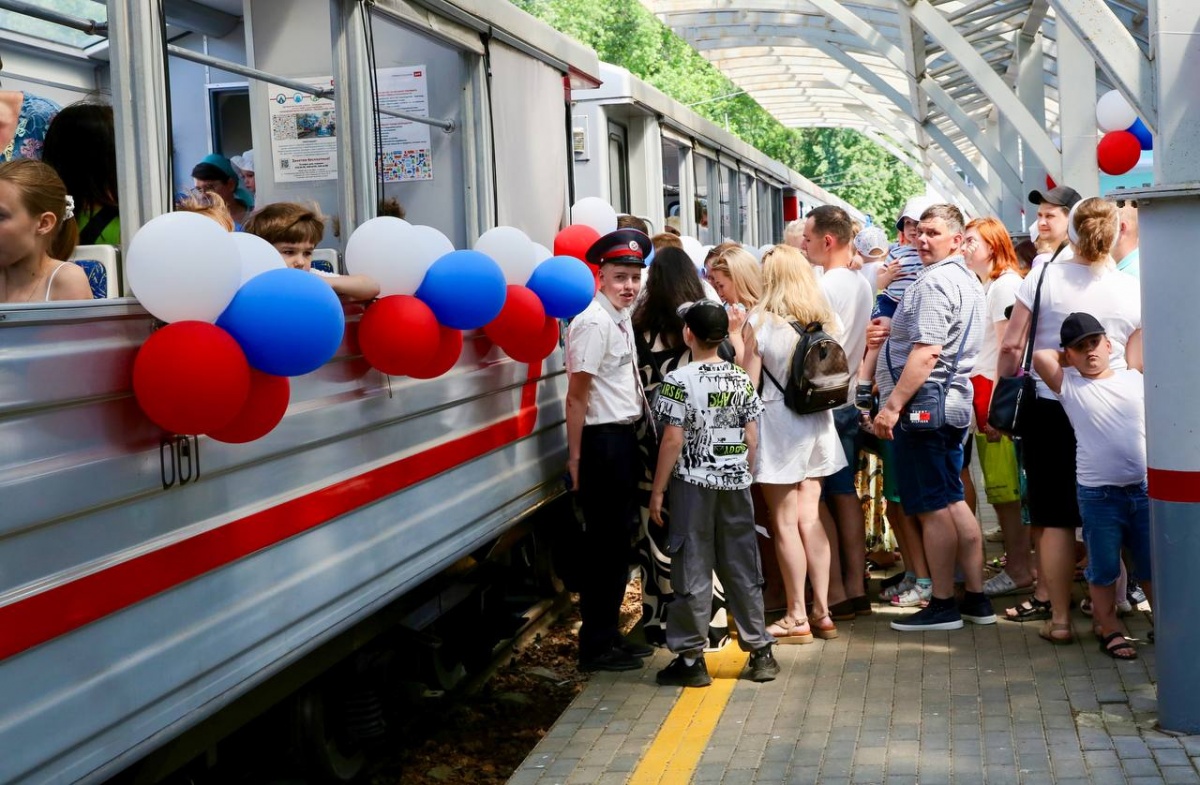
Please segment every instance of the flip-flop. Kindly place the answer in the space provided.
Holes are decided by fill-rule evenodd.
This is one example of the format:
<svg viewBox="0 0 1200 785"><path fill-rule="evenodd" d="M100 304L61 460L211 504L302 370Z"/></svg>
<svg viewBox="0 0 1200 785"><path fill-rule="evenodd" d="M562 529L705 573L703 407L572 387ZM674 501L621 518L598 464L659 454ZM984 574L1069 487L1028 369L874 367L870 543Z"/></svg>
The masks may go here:
<svg viewBox="0 0 1200 785"><path fill-rule="evenodd" d="M767 630L775 639L776 643L784 645L793 644L811 644L815 640L810 628L802 632L796 632L800 627L809 628L808 621L798 622L785 617L767 626Z"/></svg>
<svg viewBox="0 0 1200 785"><path fill-rule="evenodd" d="M1039 630L1038 636L1054 645L1071 645L1074 641L1074 635L1069 624L1056 624L1048 619ZM1057 637L1052 633L1066 631L1067 637Z"/></svg>
<svg viewBox="0 0 1200 785"><path fill-rule="evenodd" d="M990 598L1012 595L1027 594L1034 590L1033 583L1023 586L1018 586L1006 572L1003 571L983 582L983 593Z"/></svg>
<svg viewBox="0 0 1200 785"><path fill-rule="evenodd" d="M1051 602L1039 600L1035 597L1031 597L1018 605L1007 609L1001 618L1011 621L1021 623L1031 621L1039 621L1051 619Z"/></svg>
<svg viewBox="0 0 1200 785"><path fill-rule="evenodd" d="M1128 661L1136 660L1138 655L1135 647L1121 632L1117 631L1101 637L1099 645L1101 651L1112 659ZM1127 652L1131 652L1131 656L1119 656L1116 652ZM1121 642L1110 646L1117 638L1121 638Z"/></svg>

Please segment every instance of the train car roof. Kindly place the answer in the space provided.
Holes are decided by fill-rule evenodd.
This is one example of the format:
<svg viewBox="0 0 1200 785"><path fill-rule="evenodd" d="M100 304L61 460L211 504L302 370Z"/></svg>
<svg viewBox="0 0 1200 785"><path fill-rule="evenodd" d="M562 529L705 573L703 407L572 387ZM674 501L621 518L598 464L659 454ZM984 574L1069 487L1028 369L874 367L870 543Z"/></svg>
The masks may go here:
<svg viewBox="0 0 1200 785"><path fill-rule="evenodd" d="M705 145L748 161L757 169L775 179L781 184L796 188L819 202L840 206L860 220L863 215L860 210L812 182L799 173L767 155L726 130L617 65L601 62L599 67L602 83L595 89L576 90L573 95L574 100L609 105L632 104L642 112L655 115L668 126Z"/></svg>

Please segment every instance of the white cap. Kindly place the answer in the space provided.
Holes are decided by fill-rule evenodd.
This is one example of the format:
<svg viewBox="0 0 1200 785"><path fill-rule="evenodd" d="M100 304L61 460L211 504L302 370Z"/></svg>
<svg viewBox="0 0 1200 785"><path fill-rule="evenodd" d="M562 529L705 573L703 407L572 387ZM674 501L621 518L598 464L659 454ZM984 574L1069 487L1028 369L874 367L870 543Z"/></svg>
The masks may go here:
<svg viewBox="0 0 1200 785"><path fill-rule="evenodd" d="M874 225L865 228L854 237L854 245L861 255L868 260L876 260L883 257L887 253L889 246L887 235L881 227Z"/></svg>
<svg viewBox="0 0 1200 785"><path fill-rule="evenodd" d="M254 156L254 150L250 149L238 156L235 156L230 159L231 164L240 172L248 172L255 173Z"/></svg>
<svg viewBox="0 0 1200 785"><path fill-rule="evenodd" d="M906 218L918 221L926 209L938 203L938 201L926 195L919 195L910 198L905 204L896 222L896 227L897 231L903 231L903 223Z"/></svg>

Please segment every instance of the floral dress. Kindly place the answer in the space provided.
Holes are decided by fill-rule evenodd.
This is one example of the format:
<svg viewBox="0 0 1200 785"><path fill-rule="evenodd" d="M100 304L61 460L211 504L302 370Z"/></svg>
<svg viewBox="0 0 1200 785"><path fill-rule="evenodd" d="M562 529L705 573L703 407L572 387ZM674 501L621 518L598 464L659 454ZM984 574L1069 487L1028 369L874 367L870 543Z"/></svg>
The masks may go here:
<svg viewBox="0 0 1200 785"><path fill-rule="evenodd" d="M27 93L23 93L21 107L13 139L0 155L0 159L6 162L19 158L41 160L42 150L46 133L51 121L60 109L59 105L47 99Z"/></svg>
<svg viewBox="0 0 1200 785"><path fill-rule="evenodd" d="M639 505L638 536L635 553L642 580L643 611L641 620L648 644L666 646L665 624L668 606L673 596L671 584L671 559L667 552L668 527L655 525L649 518L649 505L658 456L657 434L646 418L641 418L638 435L639 447L643 463L642 478L638 486ZM670 348L656 334L640 333L635 336L638 368L648 401L653 402L658 387L669 372L692 361L687 347ZM729 641L729 625L723 588L714 572L712 612L708 636L708 650L719 649ZM669 497L663 504L669 509Z"/></svg>

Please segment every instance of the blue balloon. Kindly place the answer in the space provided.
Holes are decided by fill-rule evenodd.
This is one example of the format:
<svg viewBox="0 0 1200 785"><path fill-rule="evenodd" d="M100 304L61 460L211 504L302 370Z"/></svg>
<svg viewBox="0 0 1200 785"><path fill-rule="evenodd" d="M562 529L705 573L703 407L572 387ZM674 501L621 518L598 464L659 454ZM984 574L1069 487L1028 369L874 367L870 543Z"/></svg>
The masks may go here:
<svg viewBox="0 0 1200 785"><path fill-rule="evenodd" d="M299 376L316 370L335 355L344 335L345 319L341 302L330 286L316 275L297 269L287 268L270 270L255 276L241 286L217 323L237 340L252 367L269 374L281 376Z"/></svg>
<svg viewBox="0 0 1200 785"><path fill-rule="evenodd" d="M567 256L555 256L544 261L536 267L526 286L536 294L542 302L548 316L563 319L572 318L588 307L595 295L596 284L592 271L586 264L577 259Z"/></svg>
<svg viewBox="0 0 1200 785"><path fill-rule="evenodd" d="M482 253L471 250L455 250L439 258L429 269L415 295L432 309L440 324L454 329L465 330L481 328L497 317L504 306L507 294L507 284L503 271L493 259Z"/></svg>
<svg viewBox="0 0 1200 785"><path fill-rule="evenodd" d="M1144 123L1141 118L1137 118L1133 124L1126 130L1138 139L1142 150L1153 150L1153 137L1150 131Z"/></svg>

